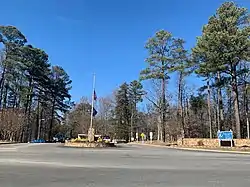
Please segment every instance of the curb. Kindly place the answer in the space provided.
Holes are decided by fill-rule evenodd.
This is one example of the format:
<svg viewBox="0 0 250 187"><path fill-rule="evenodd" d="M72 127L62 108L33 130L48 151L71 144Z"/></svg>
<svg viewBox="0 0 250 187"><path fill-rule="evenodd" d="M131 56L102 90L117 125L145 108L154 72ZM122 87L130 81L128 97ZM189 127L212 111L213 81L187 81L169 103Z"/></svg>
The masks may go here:
<svg viewBox="0 0 250 187"><path fill-rule="evenodd" d="M200 152L210 152L219 153L223 153L238 154L245 154L250 155L250 152L242 151L232 151L222 150L206 149L200 148L202 149L191 148L175 147L170 147L172 146L168 147L169 148L179 150L193 151Z"/></svg>
<svg viewBox="0 0 250 187"><path fill-rule="evenodd" d="M7 143L0 142L0 145L5 145L14 144L18 144L15 142L5 142Z"/></svg>
<svg viewBox="0 0 250 187"><path fill-rule="evenodd" d="M161 145L151 144L143 143L145 144L141 143L128 143L131 145L141 145L146 146L159 147L168 147L170 146Z"/></svg>
<svg viewBox="0 0 250 187"><path fill-rule="evenodd" d="M243 154L250 155L250 152L242 151L232 151L222 150L208 149L200 148L202 149L193 148L177 147L162 145L147 144L133 143L129 143L132 145L141 145L146 146L157 147L166 148L180 150L190 151L203 152L207 152L222 153L239 154Z"/></svg>

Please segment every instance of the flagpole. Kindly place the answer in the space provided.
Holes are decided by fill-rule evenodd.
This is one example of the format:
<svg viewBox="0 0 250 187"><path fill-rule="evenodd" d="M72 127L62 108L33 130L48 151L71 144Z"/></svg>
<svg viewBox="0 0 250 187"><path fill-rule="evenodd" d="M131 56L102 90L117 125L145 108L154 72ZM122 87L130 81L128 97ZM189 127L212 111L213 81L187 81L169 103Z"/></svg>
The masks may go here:
<svg viewBox="0 0 250 187"><path fill-rule="evenodd" d="M92 96L91 111L91 119L90 124L91 134L92 132L93 122L93 118L94 104L94 98L95 84L95 73L93 76L93 85Z"/></svg>

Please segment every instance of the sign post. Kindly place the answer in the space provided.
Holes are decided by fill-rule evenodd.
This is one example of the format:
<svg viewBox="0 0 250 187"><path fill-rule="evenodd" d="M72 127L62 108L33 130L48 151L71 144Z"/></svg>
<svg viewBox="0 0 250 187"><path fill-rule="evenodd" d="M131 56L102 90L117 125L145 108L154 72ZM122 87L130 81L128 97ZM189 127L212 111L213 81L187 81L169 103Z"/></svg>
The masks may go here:
<svg viewBox="0 0 250 187"><path fill-rule="evenodd" d="M150 143L152 143L153 137L153 132L150 132L149 136L150 134Z"/></svg>
<svg viewBox="0 0 250 187"><path fill-rule="evenodd" d="M145 135L144 133L141 133L142 143L144 143L144 139Z"/></svg>
<svg viewBox="0 0 250 187"><path fill-rule="evenodd" d="M219 145L221 146L221 141L230 141L231 143L231 147L233 147L233 134L232 130L228 131L218 131L218 133L217 133L219 141Z"/></svg>

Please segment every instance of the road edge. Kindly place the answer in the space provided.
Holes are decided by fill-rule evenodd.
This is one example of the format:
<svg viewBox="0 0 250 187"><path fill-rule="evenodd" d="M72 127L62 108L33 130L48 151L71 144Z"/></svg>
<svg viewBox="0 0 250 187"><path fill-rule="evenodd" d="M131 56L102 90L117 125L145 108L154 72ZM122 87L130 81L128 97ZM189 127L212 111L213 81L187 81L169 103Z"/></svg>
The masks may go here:
<svg viewBox="0 0 250 187"><path fill-rule="evenodd" d="M16 142L0 142L0 145L5 145L16 144L20 144Z"/></svg>
<svg viewBox="0 0 250 187"><path fill-rule="evenodd" d="M160 145L151 144L143 143L130 143L128 144L135 145L140 145L145 146L158 147L171 149L182 150L188 151L203 152L207 152L222 153L239 154L243 154L250 155L250 152L240 151L235 151L219 150L212 149L198 148L200 149L195 148L179 147L172 146Z"/></svg>

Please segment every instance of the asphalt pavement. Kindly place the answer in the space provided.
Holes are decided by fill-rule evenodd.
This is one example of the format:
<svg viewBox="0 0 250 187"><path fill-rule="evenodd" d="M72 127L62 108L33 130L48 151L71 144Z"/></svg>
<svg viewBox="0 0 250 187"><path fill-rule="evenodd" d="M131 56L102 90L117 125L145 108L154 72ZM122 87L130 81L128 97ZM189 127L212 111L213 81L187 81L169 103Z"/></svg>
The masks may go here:
<svg viewBox="0 0 250 187"><path fill-rule="evenodd" d="M117 148L83 149L79 148L67 148L59 144L15 144L10 145L0 145L0 187L236 187L250 187L250 155L233 154L223 153L196 152L170 149L166 148L135 145L122 145Z"/></svg>

